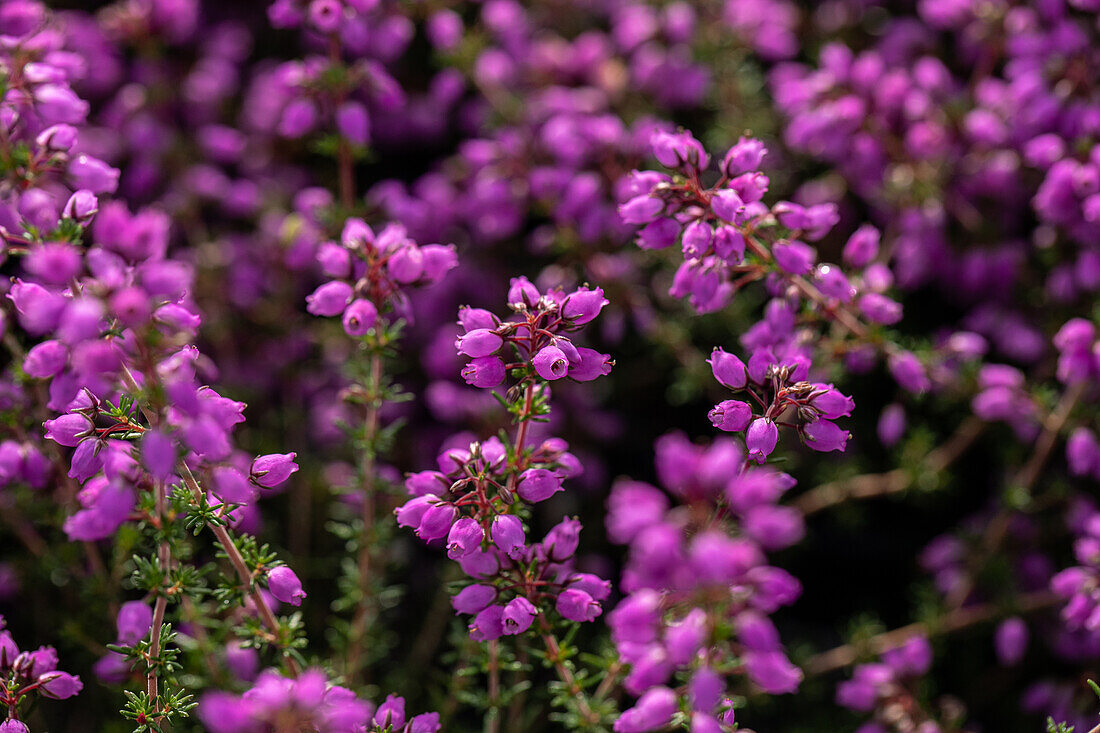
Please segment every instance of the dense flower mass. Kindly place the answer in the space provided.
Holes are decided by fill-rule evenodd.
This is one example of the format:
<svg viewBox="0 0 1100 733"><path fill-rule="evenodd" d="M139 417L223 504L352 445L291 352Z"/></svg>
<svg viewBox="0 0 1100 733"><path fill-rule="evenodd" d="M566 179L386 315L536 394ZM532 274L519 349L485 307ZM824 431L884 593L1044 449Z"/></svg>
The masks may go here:
<svg viewBox="0 0 1100 733"><path fill-rule="evenodd" d="M557 0L406 3L395 0L275 0L258 5L197 0L0 1L0 550L0 733L52 730L371 733L792 730L927 733L1097 729L1100 622L1100 91L1100 4L1092 0L828 0ZM16 638L54 644L21 651Z"/></svg>

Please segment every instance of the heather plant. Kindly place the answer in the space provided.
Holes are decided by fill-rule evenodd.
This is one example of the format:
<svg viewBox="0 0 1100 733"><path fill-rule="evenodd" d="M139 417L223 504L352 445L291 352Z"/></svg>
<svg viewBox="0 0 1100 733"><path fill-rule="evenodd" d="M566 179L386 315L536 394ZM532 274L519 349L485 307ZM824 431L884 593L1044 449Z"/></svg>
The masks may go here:
<svg viewBox="0 0 1100 733"><path fill-rule="evenodd" d="M83 3L6 0L0 13L0 595L0 731L374 732L503 731L851 731L866 733L1098 730L1100 637L1100 323L1098 5L1087 0L925 0L915 3L766 0L404 3L393 0L276 0L268 4L146 0Z"/></svg>

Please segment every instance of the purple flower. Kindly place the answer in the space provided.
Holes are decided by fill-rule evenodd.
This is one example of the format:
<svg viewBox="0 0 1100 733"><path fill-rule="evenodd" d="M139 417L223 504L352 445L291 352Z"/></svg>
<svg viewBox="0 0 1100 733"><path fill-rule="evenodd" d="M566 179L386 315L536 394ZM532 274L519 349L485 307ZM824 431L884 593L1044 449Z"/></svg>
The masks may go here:
<svg viewBox="0 0 1100 733"><path fill-rule="evenodd" d="M811 246L799 241L780 241L773 246L772 252L776 262L784 271L793 275L804 275L810 272L816 258L816 254Z"/></svg>
<svg viewBox="0 0 1100 733"><path fill-rule="evenodd" d="M859 298L859 306L861 311L870 321L886 325L894 325L902 319L902 308L900 304L888 297L877 293L867 293Z"/></svg>
<svg viewBox="0 0 1100 733"><path fill-rule="evenodd" d="M543 501L562 489L562 480L553 472L546 469L528 469L522 473L517 486L517 492L521 498L530 503L537 503Z"/></svg>
<svg viewBox="0 0 1100 733"><path fill-rule="evenodd" d="M569 367L569 360L562 349L553 345L548 345L539 350L532 360L532 365L539 376L547 380L554 380L559 379L567 375Z"/></svg>
<svg viewBox="0 0 1100 733"><path fill-rule="evenodd" d="M563 617L569 620L583 622L592 621L602 613L602 607L588 592L575 588L568 588L560 593L556 601L556 609Z"/></svg>
<svg viewBox="0 0 1100 733"><path fill-rule="evenodd" d="M226 467L218 467L212 471L212 492L226 502L237 504L246 504L252 501L255 496L254 490L247 477L240 471L234 468Z"/></svg>
<svg viewBox="0 0 1100 733"><path fill-rule="evenodd" d="M510 279L510 286L507 295L507 301L510 305L517 306L524 306L528 308L534 307L539 301L541 297L537 288L524 276Z"/></svg>
<svg viewBox="0 0 1100 733"><path fill-rule="evenodd" d="M307 595L302 588L301 582L293 570L286 566L278 566L269 570L267 574L268 586L273 596L280 601L295 606L300 606L302 601Z"/></svg>
<svg viewBox="0 0 1100 733"><path fill-rule="evenodd" d="M765 418L756 418L749 426L746 437L746 446L749 458L760 464L764 463L776 446L778 439L778 428L772 420Z"/></svg>
<svg viewBox="0 0 1100 733"><path fill-rule="evenodd" d="M373 718L374 724L383 729L399 730L405 725L405 702L403 698L390 693L382 705L379 706Z"/></svg>
<svg viewBox="0 0 1100 733"><path fill-rule="evenodd" d="M306 298L307 302L307 311L313 315L322 316L336 316L342 314L352 297L353 291L350 285L341 281L331 281L320 286Z"/></svg>
<svg viewBox="0 0 1100 733"><path fill-rule="evenodd" d="M286 481L291 475L299 470L299 465L295 462L296 452L284 454L271 454L259 456L253 460L250 471L250 479L260 487L271 488L279 485Z"/></svg>
<svg viewBox="0 0 1100 733"><path fill-rule="evenodd" d="M468 614L476 614L488 607L496 598L497 592L494 587L480 584L474 584L464 588L452 598L451 603L457 613Z"/></svg>
<svg viewBox="0 0 1100 733"><path fill-rule="evenodd" d="M526 551L525 536L521 521L518 516L510 515L497 515L493 520L491 531L492 541L500 550L513 559L520 559Z"/></svg>
<svg viewBox="0 0 1100 733"><path fill-rule="evenodd" d="M604 291L600 288L590 289L586 287L577 290L566 297L561 306L562 316L577 325L588 323L598 316L601 311L609 302L604 296Z"/></svg>
<svg viewBox="0 0 1100 733"><path fill-rule="evenodd" d="M421 517L416 530L417 537L429 542L447 536L455 517L456 509L452 504L446 503L429 504Z"/></svg>
<svg viewBox="0 0 1100 733"><path fill-rule="evenodd" d="M38 378L47 378L55 376L65 367L68 357L68 349L63 343L53 340L48 340L34 346L27 352L23 365L24 371L30 376Z"/></svg>
<svg viewBox="0 0 1100 733"><path fill-rule="evenodd" d="M665 205L661 199L646 194L633 197L619 207L619 213L623 221L628 224L645 224L651 222L659 216L663 210Z"/></svg>
<svg viewBox="0 0 1100 733"><path fill-rule="evenodd" d="M572 379L582 382L591 381L599 377L609 374L613 365L610 355L601 353L595 350L584 347L576 347L576 358L571 358L569 363L568 376Z"/></svg>
<svg viewBox="0 0 1100 733"><path fill-rule="evenodd" d="M505 605L502 616L503 633L507 635L513 635L522 633L530 627L538 610L526 597L518 596Z"/></svg>
<svg viewBox="0 0 1100 733"><path fill-rule="evenodd" d="M132 646L145 637L152 625L153 617L153 612L149 605L141 601L132 601L123 604L118 613L116 620L118 644Z"/></svg>
<svg viewBox="0 0 1100 733"><path fill-rule="evenodd" d="M1023 657L1027 648L1029 633L1026 623L1020 617L1013 617L1002 622L995 632L994 645L999 662L1004 666L1015 666Z"/></svg>
<svg viewBox="0 0 1100 733"><path fill-rule="evenodd" d="M722 189L714 193L711 199L711 208L718 217L726 222L735 223L739 222L744 211L745 204L737 192L731 189Z"/></svg>
<svg viewBox="0 0 1100 733"><path fill-rule="evenodd" d="M888 364L890 372L899 386L910 392L920 394L930 389L931 384L919 359L909 351L902 351L889 357Z"/></svg>
<svg viewBox="0 0 1100 733"><path fill-rule="evenodd" d="M806 440L807 446L814 450L822 452L839 451L845 451L850 433L841 429L834 423L829 420L821 419L802 426L802 432Z"/></svg>
<svg viewBox="0 0 1100 733"><path fill-rule="evenodd" d="M743 389L747 385L748 377L745 365L739 358L726 352L720 348L715 348L707 362L711 365L714 377L722 384L730 389L737 390Z"/></svg>
<svg viewBox="0 0 1100 733"><path fill-rule="evenodd" d="M790 662L781 651L759 651L749 650L743 657L747 674L752 681L767 693L774 695L792 693L796 691L802 679L802 672Z"/></svg>
<svg viewBox="0 0 1100 733"><path fill-rule="evenodd" d="M485 328L478 328L467 332L456 341L455 346L459 353L471 357L486 357L498 351L503 344L503 339L492 330Z"/></svg>
<svg viewBox="0 0 1100 733"><path fill-rule="evenodd" d="M102 468L104 460L103 453L104 443L97 438L86 438L77 445L71 459L71 466L68 476L82 482L92 477Z"/></svg>
<svg viewBox="0 0 1100 733"><path fill-rule="evenodd" d="M461 375L467 384L484 389L490 389L499 385L504 379L506 372L505 364L501 359L495 356L473 358L462 370Z"/></svg>
<svg viewBox="0 0 1100 733"><path fill-rule="evenodd" d="M342 320L345 332L350 336L356 337L366 335L376 324L378 317L378 310L371 301L364 299L356 299L349 304L343 313Z"/></svg>
<svg viewBox="0 0 1100 733"><path fill-rule="evenodd" d="M669 723L677 709L677 699L675 693L667 687L659 686L648 690L641 696L633 707L625 710L615 722L613 728L616 733L643 733L660 729Z"/></svg>
<svg viewBox="0 0 1100 733"><path fill-rule="evenodd" d="M579 543L579 535L581 528L580 522L573 518L566 517L549 531L541 544L541 548L546 557L554 562L563 562L572 557L576 553Z"/></svg>
<svg viewBox="0 0 1100 733"><path fill-rule="evenodd" d="M843 251L843 261L852 268L864 268L878 256L880 233L875 227L865 224L855 231L848 240Z"/></svg>
<svg viewBox="0 0 1100 733"><path fill-rule="evenodd" d="M721 430L729 432L739 432L746 429L752 419L752 407L747 403L735 400L726 400L717 404L710 412L708 416L713 426Z"/></svg>
<svg viewBox="0 0 1100 733"><path fill-rule="evenodd" d="M83 685L79 677L60 671L52 671L40 676L38 680L42 694L53 699L66 699L79 693L82 689Z"/></svg>
<svg viewBox="0 0 1100 733"><path fill-rule="evenodd" d="M457 559L479 548L484 536L483 529L475 519L468 517L463 517L452 525L447 535L446 543L449 557L453 559Z"/></svg>
<svg viewBox="0 0 1100 733"><path fill-rule="evenodd" d="M478 613L470 626L470 637L476 641L487 641L499 638L504 634L504 624L503 619L504 607L499 605L490 605Z"/></svg>
<svg viewBox="0 0 1100 733"><path fill-rule="evenodd" d="M51 420L45 421L44 426L46 430L45 437L54 441L60 445L68 447L76 447L86 437L90 435L93 427L91 423L84 415L77 413L70 413Z"/></svg>
<svg viewBox="0 0 1100 733"><path fill-rule="evenodd" d="M721 170L723 174L730 178L759 169L767 152L767 150L762 141L754 138L741 137L737 143L731 147L724 157L721 163Z"/></svg>

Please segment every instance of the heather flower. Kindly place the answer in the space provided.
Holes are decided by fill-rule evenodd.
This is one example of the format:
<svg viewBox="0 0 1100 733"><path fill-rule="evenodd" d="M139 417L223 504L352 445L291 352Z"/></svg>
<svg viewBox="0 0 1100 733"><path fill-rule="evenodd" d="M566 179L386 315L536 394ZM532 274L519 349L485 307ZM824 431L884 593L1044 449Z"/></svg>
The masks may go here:
<svg viewBox="0 0 1100 733"><path fill-rule="evenodd" d="M498 351L504 343L501 337L491 330L486 328L478 328L467 332L458 339L455 345L459 353L472 357L486 357Z"/></svg>
<svg viewBox="0 0 1100 733"><path fill-rule="evenodd" d="M530 627L537 612L536 607L526 598L519 596L510 601L504 608L502 616L503 634L513 635L522 633Z"/></svg>
<svg viewBox="0 0 1100 733"><path fill-rule="evenodd" d="M452 505L444 503L429 504L420 519L416 532L419 537L426 541L430 541L443 538L447 535L455 518L456 510Z"/></svg>
<svg viewBox="0 0 1100 733"><path fill-rule="evenodd" d="M296 452L284 454L272 454L259 456L253 460L250 470L250 480L263 488L273 488L285 482L291 475L299 470L299 465L295 462Z"/></svg>
<svg viewBox="0 0 1100 733"><path fill-rule="evenodd" d="M657 730L668 724L677 709L676 697L674 692L666 687L653 687L645 692L633 707L623 712L621 716L615 721L614 730L618 733L640 733Z"/></svg>
<svg viewBox="0 0 1100 733"><path fill-rule="evenodd" d="M153 617L153 612L149 605L141 601L132 601L123 604L117 614L116 623L118 634L118 640L120 644L133 646L147 635L152 625Z"/></svg>
<svg viewBox="0 0 1100 733"><path fill-rule="evenodd" d="M561 306L562 317L569 319L574 325L586 324L596 318L604 307L609 304L601 288L590 289L586 287L577 290L566 297Z"/></svg>
<svg viewBox="0 0 1100 733"><path fill-rule="evenodd" d="M715 348L708 361L717 380L726 387L736 390L742 389L746 386L748 378L745 366L735 355L729 354L720 348Z"/></svg>
<svg viewBox="0 0 1100 733"><path fill-rule="evenodd" d="M493 520L491 531L492 541L503 553L514 559L520 559L526 550L524 531L520 519L513 515L497 515Z"/></svg>
<svg viewBox="0 0 1100 733"><path fill-rule="evenodd" d="M447 535L447 548L449 557L456 559L480 547L484 533L477 521L469 517L463 517L452 525Z"/></svg>
<svg viewBox="0 0 1100 733"><path fill-rule="evenodd" d="M355 299L343 312L342 321L346 334L354 337L366 335L376 324L378 317L378 311L373 303L365 299Z"/></svg>
<svg viewBox="0 0 1100 733"><path fill-rule="evenodd" d="M1026 651L1029 636L1028 629L1024 621L1018 617L1012 617L1001 623L997 628L994 639L994 646L999 662L1004 666L1014 666L1022 659Z"/></svg>
<svg viewBox="0 0 1100 733"><path fill-rule="evenodd" d="M603 611L600 605L588 592L575 588L568 588L560 593L556 601L556 609L564 618L574 621L593 621Z"/></svg>
<svg viewBox="0 0 1100 733"><path fill-rule="evenodd" d="M562 349L556 346L550 345L542 348L532 359L532 364L539 376L548 380L555 380L566 376L569 368L569 361Z"/></svg>
<svg viewBox="0 0 1100 733"><path fill-rule="evenodd" d="M757 418L749 425L746 437L746 445L749 457L759 463L764 463L777 444L778 438L778 429L772 420L765 418Z"/></svg>
<svg viewBox="0 0 1100 733"><path fill-rule="evenodd" d="M496 599L497 593L496 589L491 586L479 584L474 584L464 588L450 600L456 613L469 614L477 614L487 607Z"/></svg>
<svg viewBox="0 0 1100 733"><path fill-rule="evenodd" d="M752 419L752 408L747 403L735 400L726 400L717 404L710 412L708 416L713 426L721 430L731 432L739 432L746 429Z"/></svg>
<svg viewBox="0 0 1100 733"><path fill-rule="evenodd" d="M334 316L341 315L352 298L352 287L346 283L339 281L331 281L318 287L311 295L307 296L307 309L311 314L319 316Z"/></svg>
<svg viewBox="0 0 1100 733"><path fill-rule="evenodd" d="M470 638L476 641L490 641L504 635L504 624L503 619L504 607L499 605L491 605L478 612L470 626Z"/></svg>
<svg viewBox="0 0 1100 733"><path fill-rule="evenodd" d="M506 372L505 363L496 356L486 356L472 359L462 370L462 377L469 385L485 389L490 389L499 385L504 379Z"/></svg>
<svg viewBox="0 0 1100 733"><path fill-rule="evenodd" d="M71 697L79 693L84 687L79 677L61 671L51 671L39 677L38 682L43 695L59 700Z"/></svg>
<svg viewBox="0 0 1100 733"><path fill-rule="evenodd" d="M373 720L374 724L384 729L399 729L403 727L405 723L405 702L403 698L392 694L387 696L386 701L376 710Z"/></svg>
<svg viewBox="0 0 1100 733"><path fill-rule="evenodd" d="M286 566L278 566L269 570L267 574L268 587L275 598L283 602L296 606L300 606L302 601L306 596L299 579L292 569Z"/></svg>
<svg viewBox="0 0 1100 733"><path fill-rule="evenodd" d="M921 394L931 388L931 383L927 376L923 367L915 355L908 351L890 355L888 362L890 372L900 386L910 392Z"/></svg>
<svg viewBox="0 0 1100 733"><path fill-rule="evenodd" d="M517 492L521 498L530 503L538 503L548 498L562 489L562 480L551 471L539 468L526 470L521 476L517 486Z"/></svg>

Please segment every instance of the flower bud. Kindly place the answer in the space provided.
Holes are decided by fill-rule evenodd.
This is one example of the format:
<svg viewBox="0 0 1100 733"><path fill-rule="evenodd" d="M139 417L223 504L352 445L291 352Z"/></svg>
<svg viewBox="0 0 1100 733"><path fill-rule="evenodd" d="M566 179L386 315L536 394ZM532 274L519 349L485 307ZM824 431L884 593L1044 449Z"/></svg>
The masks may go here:
<svg viewBox="0 0 1100 733"><path fill-rule="evenodd" d="M455 346L460 354L476 358L489 356L500 350L503 344L503 339L492 330L484 328L477 328L464 334L455 342Z"/></svg>
<svg viewBox="0 0 1100 733"><path fill-rule="evenodd" d="M38 681L42 694L53 699L66 699L79 693L82 689L83 685L78 676L58 671L53 671L39 676Z"/></svg>
<svg viewBox="0 0 1100 733"><path fill-rule="evenodd" d="M317 316L334 316L342 314L345 308L351 299L353 291L350 285L341 281L331 281L320 286L306 298L308 312Z"/></svg>
<svg viewBox="0 0 1100 733"><path fill-rule="evenodd" d="M561 312L563 316L578 325L592 321L609 302L604 296L604 291L600 288L591 289L581 288L567 296L562 305Z"/></svg>
<svg viewBox="0 0 1100 733"><path fill-rule="evenodd" d="M747 428L752 418L752 407L747 403L735 400L726 400L717 404L710 412L708 416L713 426L721 430L729 432L740 432Z"/></svg>
<svg viewBox="0 0 1100 733"><path fill-rule="evenodd" d="M485 609L496 598L497 592L495 588L489 585L475 584L466 587L452 598L451 603L457 613L468 614L475 614Z"/></svg>
<svg viewBox="0 0 1100 733"><path fill-rule="evenodd" d="M267 574L268 586L273 596L280 601L296 606L300 606L302 600L308 596L302 588L301 582L293 570L286 566L279 566L269 570Z"/></svg>
<svg viewBox="0 0 1100 733"><path fill-rule="evenodd" d="M448 503L438 503L429 506L422 516L416 530L417 536L426 541L430 541L443 538L448 534L456 513L455 507Z"/></svg>
<svg viewBox="0 0 1100 733"><path fill-rule="evenodd" d="M300 468L295 461L296 453L291 452L286 454L270 454L260 456L254 459L250 469L250 477L253 482L265 488L272 488L286 481L295 472Z"/></svg>
<svg viewBox="0 0 1100 733"><path fill-rule="evenodd" d="M714 377L722 384L731 389L738 390L742 389L747 385L748 377L745 365L739 358L720 349L715 347L708 362L711 366Z"/></svg>
<svg viewBox="0 0 1100 733"><path fill-rule="evenodd" d="M748 451L748 457L760 464L764 463L777 444L778 436L778 428L772 420L765 418L758 418L750 424L746 437L746 447Z"/></svg>
<svg viewBox="0 0 1100 733"><path fill-rule="evenodd" d="M513 515L497 515L493 520L491 531L492 541L500 550L513 559L519 560L526 551L525 538L521 520Z"/></svg>
<svg viewBox="0 0 1100 733"><path fill-rule="evenodd" d="M93 191L82 189L73 193L68 200L63 210L63 217L74 220L83 226L87 226L98 212L98 199Z"/></svg>

